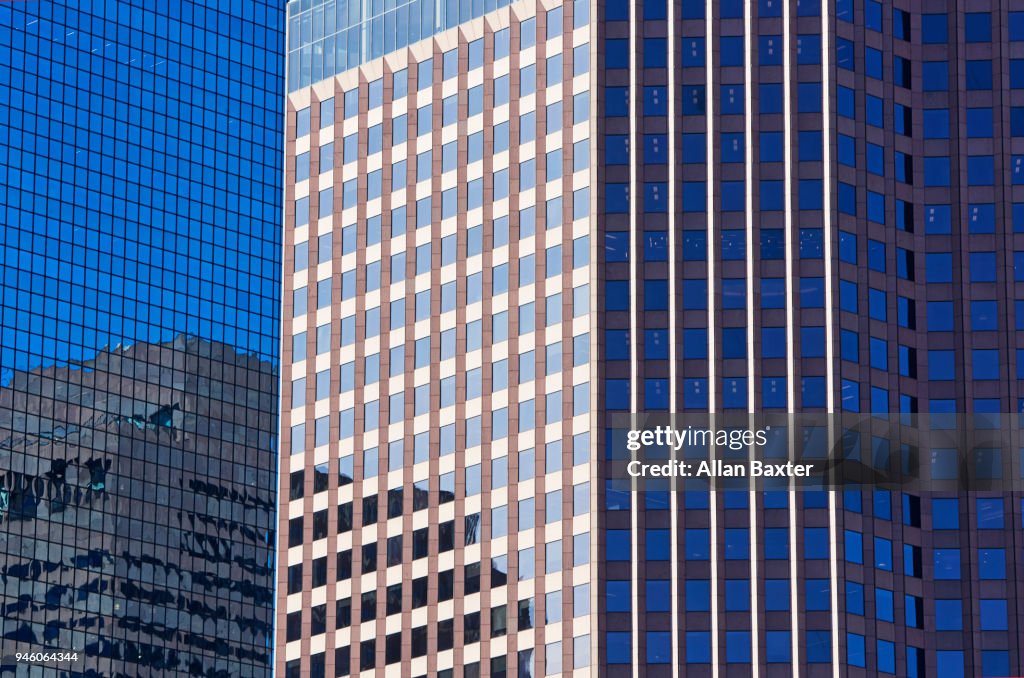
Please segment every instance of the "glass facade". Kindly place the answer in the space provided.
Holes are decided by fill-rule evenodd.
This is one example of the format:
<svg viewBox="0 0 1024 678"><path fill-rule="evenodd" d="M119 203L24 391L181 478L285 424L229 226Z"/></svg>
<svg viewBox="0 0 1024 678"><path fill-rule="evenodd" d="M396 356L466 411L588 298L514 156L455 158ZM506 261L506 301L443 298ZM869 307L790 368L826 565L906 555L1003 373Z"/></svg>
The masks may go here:
<svg viewBox="0 0 1024 678"><path fill-rule="evenodd" d="M292 0L288 5L288 92L294 91L378 58L510 4L510 0Z"/></svg>
<svg viewBox="0 0 1024 678"><path fill-rule="evenodd" d="M0 596L3 654L25 650L78 650L80 675L136 675L153 672L264 676L271 666L279 292L283 104L284 6L265 3L86 2L8 2L0 6L0 79L7 103L0 112L1 206L4 227L0 233L0 537L4 558Z"/></svg>

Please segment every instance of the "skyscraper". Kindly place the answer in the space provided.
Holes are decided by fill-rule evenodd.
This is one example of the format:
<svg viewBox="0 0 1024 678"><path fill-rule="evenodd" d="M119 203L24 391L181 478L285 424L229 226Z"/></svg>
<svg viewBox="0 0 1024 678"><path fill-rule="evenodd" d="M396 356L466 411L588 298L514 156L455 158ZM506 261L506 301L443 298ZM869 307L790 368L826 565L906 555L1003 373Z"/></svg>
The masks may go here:
<svg viewBox="0 0 1024 678"><path fill-rule="evenodd" d="M1012 107L1002 107L997 92L1014 86L1017 14L1003 7L922 6L881 3L760 2L656 3L606 9L603 69L605 171L597 183L607 199L598 227L605 245L603 312L604 407L615 410L698 412L818 412L985 415L1018 412L1016 252ZM634 667L651 675L712 671L815 675L1011 675L1021 670L1012 572L1018 568L1020 494L939 495L888 488L851 488L845 491L677 493L605 497L604 544L631 543L633 563L608 555L608 600L636 599L608 614L603 657L611 674ZM941 451L921 451L925 467ZM883 441L867 453L887 454Z"/></svg>
<svg viewBox="0 0 1024 678"><path fill-rule="evenodd" d="M0 647L5 661L16 652L75 650L79 661L59 668L82 675L130 675L179 671L210 675L269 675L271 662L277 390L282 106L284 38L283 9L267 2L137 4L98 2L7 2L0 6L0 77L6 102L0 114L2 171L0 249L0 505Z"/></svg>
<svg viewBox="0 0 1024 678"><path fill-rule="evenodd" d="M294 675L402 669L403 674L579 675L1012 675L1020 672L1020 493L973 492L947 494L891 487L713 492L680 484L665 492L623 493L611 484L609 417L617 413L837 413L992 416L1019 412L1018 351L1021 208L1016 91L1024 16L1013 6L908 5L875 1L639 2L406 3L363 13L350 3L290 3L286 220L284 397L280 596L281 669ZM878 442L869 453L909 459L909 451ZM921 450L924 466L939 464L942 450ZM504 605L504 625L485 618ZM548 572L560 554L562 574Z"/></svg>
<svg viewBox="0 0 1024 678"><path fill-rule="evenodd" d="M591 568L591 318L591 58L588 4L568 5L415 2L360 15L357 3L293 3L289 7L289 89L286 180L284 345L279 594L279 669L286 676L398 672L407 675L490 675L590 665L596 605Z"/></svg>

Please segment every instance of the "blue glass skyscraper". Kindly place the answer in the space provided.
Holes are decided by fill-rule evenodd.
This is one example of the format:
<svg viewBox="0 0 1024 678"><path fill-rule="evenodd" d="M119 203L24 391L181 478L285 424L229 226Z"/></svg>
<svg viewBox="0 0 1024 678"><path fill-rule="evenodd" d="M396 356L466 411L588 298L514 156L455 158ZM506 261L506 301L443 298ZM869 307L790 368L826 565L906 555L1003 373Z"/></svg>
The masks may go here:
<svg viewBox="0 0 1024 678"><path fill-rule="evenodd" d="M271 651L274 499L284 70L284 6L273 2L141 2L86 0L79 2L19 2L0 5L0 186L0 559L0 655L32 650L77 650L84 675L141 675L153 671L216 675L269 675Z"/></svg>

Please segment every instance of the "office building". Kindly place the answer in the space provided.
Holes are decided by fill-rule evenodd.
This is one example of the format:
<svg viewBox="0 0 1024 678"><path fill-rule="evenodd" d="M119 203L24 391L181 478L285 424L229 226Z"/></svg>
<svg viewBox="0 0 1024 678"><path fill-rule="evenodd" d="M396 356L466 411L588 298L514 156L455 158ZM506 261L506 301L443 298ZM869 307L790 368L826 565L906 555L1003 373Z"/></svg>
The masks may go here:
<svg viewBox="0 0 1024 678"><path fill-rule="evenodd" d="M78 651L77 664L16 669L89 676L127 676L176 673L263 676L271 674L280 264L281 150L285 8L266 2L226 3L32 2L0 5L0 73L5 103L0 114L0 215L0 541L0 645L5 661L16 652Z"/></svg>
<svg viewBox="0 0 1024 678"><path fill-rule="evenodd" d="M752 3L667 3L605 8L602 69L604 164L597 183L606 199L598 229L605 244L600 353L605 376L597 405L612 410L699 412L1002 413L1018 412L1016 251L1020 249L1012 219L1017 199L1012 103L1019 16L1005 7L935 5L762 0ZM686 675L1012 675L1021 671L1016 591L1019 494L945 495L867 488L839 491L606 494L603 539L608 606L601 654L609 674Z"/></svg>
<svg viewBox="0 0 1024 678"><path fill-rule="evenodd" d="M608 417L620 412L996 414L1018 412L1017 354L1019 165L1015 120L1021 14L1011 7L800 1L686 2L405 3L364 14L344 2L289 4L281 549L278 668L290 675L400 672L404 675L680 675L1011 675L1022 672L1014 572L1019 574L1019 494L940 494L892 489L620 492L610 485ZM505 623L487 625L487 611L504 605ZM560 548L562 574L547 571ZM531 610L524 629L512 607Z"/></svg>
<svg viewBox="0 0 1024 678"><path fill-rule="evenodd" d="M289 94L287 131L281 497L277 668L284 675L530 675L532 671L587 671L595 638L591 500L591 249L591 55L587 4L493 3L404 3L377 16L360 15L349 3L292 3L289 7Z"/></svg>

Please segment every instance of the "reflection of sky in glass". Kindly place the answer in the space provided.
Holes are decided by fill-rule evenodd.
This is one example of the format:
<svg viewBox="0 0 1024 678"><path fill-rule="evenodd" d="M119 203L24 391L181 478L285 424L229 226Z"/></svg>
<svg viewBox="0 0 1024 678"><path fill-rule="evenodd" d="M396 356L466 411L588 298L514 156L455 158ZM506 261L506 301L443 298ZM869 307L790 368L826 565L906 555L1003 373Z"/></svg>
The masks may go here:
<svg viewBox="0 0 1024 678"><path fill-rule="evenodd" d="M124 4L85 0L65 3L45 2L0 3L0 81L10 104L0 112L0 308L0 383L9 379L9 370L87 359L105 345L166 341L182 333L219 341L272 358L277 356L281 153L283 40L281 7L269 2L171 2L152 12Z"/></svg>
<svg viewBox="0 0 1024 678"><path fill-rule="evenodd" d="M499 8L510 4L510 0L292 0L288 6L288 90L293 91L347 70Z"/></svg>

